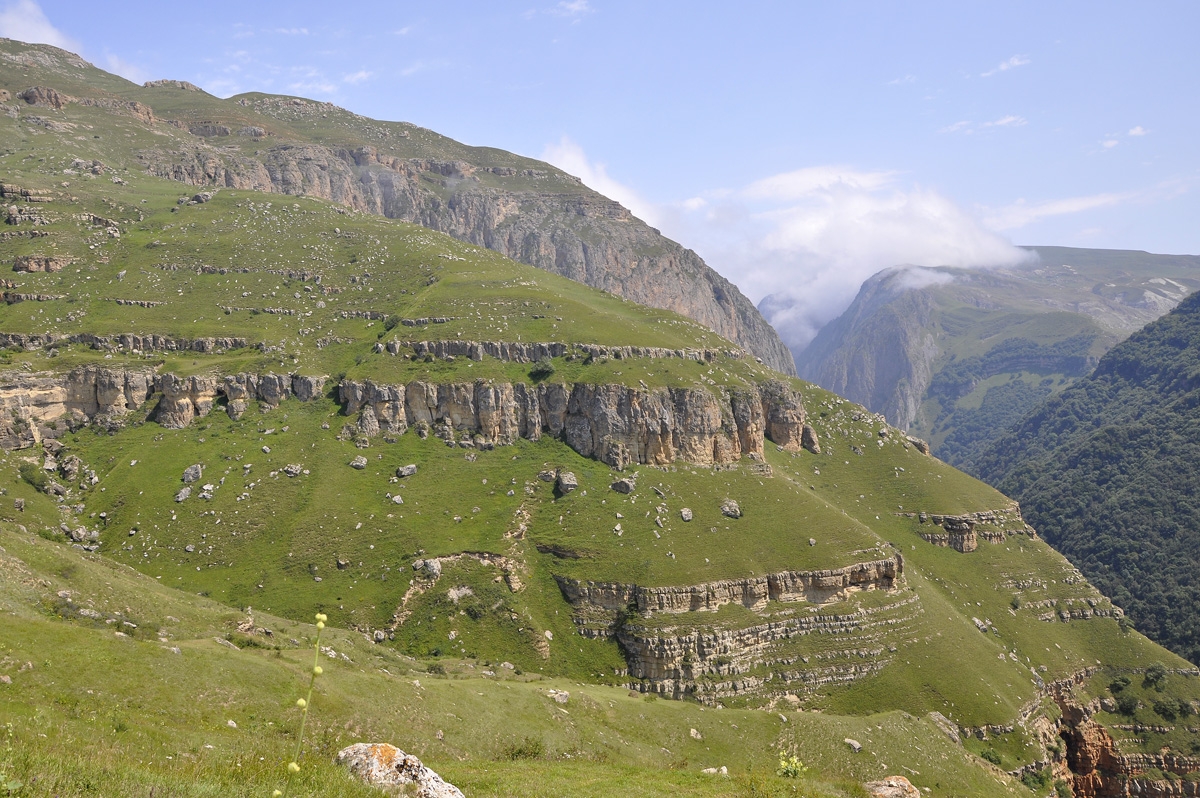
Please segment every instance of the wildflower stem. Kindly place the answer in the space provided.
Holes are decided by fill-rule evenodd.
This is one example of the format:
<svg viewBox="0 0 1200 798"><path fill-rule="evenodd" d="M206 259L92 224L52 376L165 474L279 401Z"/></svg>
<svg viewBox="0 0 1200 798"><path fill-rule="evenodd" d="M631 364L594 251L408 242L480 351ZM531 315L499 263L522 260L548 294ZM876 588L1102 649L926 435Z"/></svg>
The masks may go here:
<svg viewBox="0 0 1200 798"><path fill-rule="evenodd" d="M316 677L323 671L319 664L321 633L324 627L325 615L317 614L317 632L314 644L314 655L313 666L310 672L310 680L306 697L301 705L302 714L300 728L297 737L295 750L287 769L288 774L282 794L282 798L288 798L293 775L299 771L298 761L300 757L305 727L314 689Z"/></svg>

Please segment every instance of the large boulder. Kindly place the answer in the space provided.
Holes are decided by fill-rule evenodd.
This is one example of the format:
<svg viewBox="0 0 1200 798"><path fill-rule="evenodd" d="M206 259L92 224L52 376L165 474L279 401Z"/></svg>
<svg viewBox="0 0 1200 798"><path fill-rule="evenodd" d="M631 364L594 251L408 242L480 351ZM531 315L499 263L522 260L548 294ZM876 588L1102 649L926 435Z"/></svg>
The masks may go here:
<svg viewBox="0 0 1200 798"><path fill-rule="evenodd" d="M337 756L337 761L348 768L352 773L367 784L384 788L400 787L405 794L411 794L421 798L464 798L462 792L455 786L445 781L435 772L426 766L417 758L389 744L383 743L358 743L341 750ZM415 792L409 792L409 785L415 786Z"/></svg>
<svg viewBox="0 0 1200 798"><path fill-rule="evenodd" d="M869 782L862 785L873 798L921 798L921 792L903 776L889 776L881 780Z"/></svg>

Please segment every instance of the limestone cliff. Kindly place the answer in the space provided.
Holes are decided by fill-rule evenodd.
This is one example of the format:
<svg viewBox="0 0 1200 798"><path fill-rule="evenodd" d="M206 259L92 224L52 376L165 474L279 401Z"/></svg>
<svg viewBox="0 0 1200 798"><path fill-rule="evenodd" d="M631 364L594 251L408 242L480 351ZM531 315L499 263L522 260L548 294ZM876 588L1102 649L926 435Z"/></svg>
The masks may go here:
<svg viewBox="0 0 1200 798"><path fill-rule="evenodd" d="M343 381L338 394L347 415L357 416L357 432L366 437L403 434L414 425L425 435L431 430L449 443L479 446L509 445L519 438L538 440L544 434L562 438L574 451L620 469L632 464L666 465L678 459L700 464L732 463L743 457L761 458L766 436L789 451L799 451L805 412L798 396L781 383L769 383L765 391L719 392L690 388L638 389L618 384L500 383L485 381L438 384L416 381L406 384L384 385L368 381ZM766 418L774 418L768 429Z"/></svg>
<svg viewBox="0 0 1200 798"><path fill-rule="evenodd" d="M473 382L384 384L346 380L336 388L346 415L356 418L352 433L364 442L379 435L397 436L416 426L420 435L432 432L452 445L491 447L548 435L559 437L580 454L622 469L631 464L666 465L678 459L700 464L731 463L743 457L761 458L767 435L786 450L799 451L805 415L799 396L782 383L768 383L764 388L730 392L680 388L638 389L616 384L539 384L493 382L480 379ZM9 449L29 447L66 429L98 421L115 424L159 394L151 418L166 428L181 429L221 404L232 419L240 418L254 400L267 410L294 396L304 402L323 396L325 376L255 374L178 376L173 374L87 366L62 374L8 373L0 377L0 446Z"/></svg>

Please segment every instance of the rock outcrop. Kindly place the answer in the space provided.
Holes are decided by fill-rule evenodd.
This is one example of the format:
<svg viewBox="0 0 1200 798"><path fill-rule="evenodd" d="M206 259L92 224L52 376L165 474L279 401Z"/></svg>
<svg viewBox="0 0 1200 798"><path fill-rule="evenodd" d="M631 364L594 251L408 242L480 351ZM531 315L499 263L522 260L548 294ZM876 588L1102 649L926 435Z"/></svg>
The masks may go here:
<svg viewBox="0 0 1200 798"><path fill-rule="evenodd" d="M91 423L118 424L131 412L140 409L158 392L161 398L153 413L153 419L166 428L179 429L212 412L221 397L228 397L228 411L234 418L246 409L248 401L257 400L269 409L292 395L305 400L319 397L326 378L300 375L238 375L222 379L210 376L179 377L170 373L157 374L152 370L116 369L88 365L63 374L10 372L0 375L0 448L7 450L26 448L56 437L64 431Z"/></svg>
<svg viewBox="0 0 1200 798"><path fill-rule="evenodd" d="M386 743L358 743L343 749L337 754L337 762L348 768L351 773L367 784L390 790L400 789L405 795L411 794L419 798L463 798L463 793L453 785L445 781L435 772L426 766L416 757Z"/></svg>
<svg viewBox="0 0 1200 798"><path fill-rule="evenodd" d="M782 692L860 679L883 668L890 659L882 641L884 630L892 636L922 610L915 596L900 590L904 562L898 552L893 557L837 569L785 573L677 587L643 587L629 584L585 582L556 576L561 591L573 609L573 620L582 637L617 639L626 658L631 689L679 698L689 696L709 704L735 696L770 693L774 679ZM865 610L837 611L836 603L863 589L893 592L896 600ZM762 616L763 620L729 628L710 622L712 611L734 602ZM816 632L832 642L820 655L806 657L793 643ZM802 614L789 609L766 613L768 602L817 604L823 609Z"/></svg>
<svg viewBox="0 0 1200 798"><path fill-rule="evenodd" d="M538 440L544 434L560 437L580 455L597 459L619 469L632 464L666 465L679 459L699 464L731 463L745 456L762 456L768 413L776 419L771 431L789 446L799 439L805 413L798 394L778 383L765 393L754 390L716 394L707 390L688 388L637 389L618 384L498 383L479 380L473 383L436 384L417 381L408 384L383 385L368 381L343 381L338 391L347 415L358 415L357 428L362 436L399 435L418 424L450 442L483 446L508 445L520 438Z"/></svg>
<svg viewBox="0 0 1200 798"><path fill-rule="evenodd" d="M1001 543L1013 535L1026 535L1033 538L1037 537L1036 531L1023 521L1019 505L1014 503L1002 510L993 510L957 515L945 515L924 513L897 513L897 515L918 519L921 524L930 523L940 531L920 531L922 538L933 545L952 548L965 554L977 550L980 539L993 543Z"/></svg>
<svg viewBox="0 0 1200 798"><path fill-rule="evenodd" d="M536 441L545 434L561 438L577 452L620 469L632 464L666 465L679 459L700 464L732 463L745 456L762 457L767 416L777 402L786 402L788 418L803 424L803 407L797 394L779 386L764 394L754 390L716 394L699 388L642 390L615 384L552 384L496 383L478 379L469 383L379 385L370 381L342 381L336 393L347 415L357 416L356 428L360 436L399 435L415 425L455 445L486 447L510 445L522 438ZM0 447L25 448L58 433L47 425L63 419L72 428L100 418L114 420L142 406L156 391L162 395L151 417L165 428L179 429L210 413L223 398L230 418L239 419L256 399L268 411L292 396L306 402L323 396L326 376L239 373L222 377L207 375L181 377L168 373L85 367L61 375L10 373L0 383ZM790 441L799 433L777 422L774 433Z"/></svg>
<svg viewBox="0 0 1200 798"><path fill-rule="evenodd" d="M118 418L143 405L155 390L155 374L151 371L122 370L89 366L73 370L65 375L14 373L0 374L0 447L8 450L29 447L41 442L45 438L53 438L70 427L108 418Z"/></svg>

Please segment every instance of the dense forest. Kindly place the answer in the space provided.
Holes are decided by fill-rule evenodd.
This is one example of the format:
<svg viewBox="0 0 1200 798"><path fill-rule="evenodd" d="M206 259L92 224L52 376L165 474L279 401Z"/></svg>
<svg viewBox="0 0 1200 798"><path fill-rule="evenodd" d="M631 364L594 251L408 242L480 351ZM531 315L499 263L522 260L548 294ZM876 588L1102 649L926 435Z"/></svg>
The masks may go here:
<svg viewBox="0 0 1200 798"><path fill-rule="evenodd" d="M992 444L975 462L978 474L1021 502L1028 520L1126 612L1139 630L1194 662L1200 662L1200 574L1200 321L1200 294L1193 294L1174 309L1104 355L1093 374L1051 399Z"/></svg>

